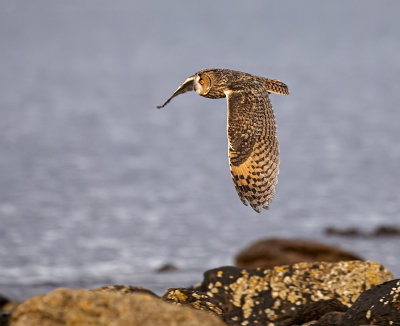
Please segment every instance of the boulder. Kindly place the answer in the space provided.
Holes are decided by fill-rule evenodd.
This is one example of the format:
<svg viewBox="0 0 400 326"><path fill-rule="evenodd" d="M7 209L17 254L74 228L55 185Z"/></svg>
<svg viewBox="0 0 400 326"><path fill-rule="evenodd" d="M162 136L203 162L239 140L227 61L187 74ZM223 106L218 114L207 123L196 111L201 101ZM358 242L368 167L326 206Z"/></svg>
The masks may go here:
<svg viewBox="0 0 400 326"><path fill-rule="evenodd" d="M181 307L165 302L151 294L136 292L125 292L114 289L103 289L94 290L84 290L58 289L48 294L34 297L23 302L11 313L10 326L24 326L28 325L39 326L77 325L116 326L122 325L139 326L169 325L178 326L224 326L223 322L212 314L186 307Z"/></svg>
<svg viewBox="0 0 400 326"><path fill-rule="evenodd" d="M387 325L400 326L400 280L396 279L376 286L362 293L357 300L345 314L340 325L343 326L370 325L385 326Z"/></svg>
<svg viewBox="0 0 400 326"><path fill-rule="evenodd" d="M337 299L340 303L349 307L363 291L383 282L393 279L392 274L378 263L369 261L348 261L350 262L329 263L325 262L317 263L300 263L288 266L278 266L271 269L259 269L252 270L233 267L224 267L207 271L201 284L194 289L188 289L181 298L180 303L183 304L191 298L190 291L206 294L202 301L208 301L222 310L223 318L228 325L272 325L281 326L292 325L301 307L320 300L326 300Z"/></svg>
<svg viewBox="0 0 400 326"><path fill-rule="evenodd" d="M362 260L360 257L352 253L330 246L316 242L303 240L287 239L272 238L255 242L239 253L236 257L236 266L243 268L270 268L276 266L294 264L300 262L308 262L321 261L334 262L354 260Z"/></svg>
<svg viewBox="0 0 400 326"><path fill-rule="evenodd" d="M169 289L161 298L145 288L119 285L107 286L92 290L81 290L59 289L48 294L31 298L21 303L9 314L0 314L0 326L38 325L42 326L75 325L105 325L116 326L120 325L145 326L162 325L209 326L239 326L253 325L286 326L294 325L311 326L400 325L400 280L388 281L393 279L391 273L378 263L367 261L347 261L337 263L323 262L303 263L279 266L268 269L242 269L234 267L223 267L205 272L203 282L192 288Z"/></svg>

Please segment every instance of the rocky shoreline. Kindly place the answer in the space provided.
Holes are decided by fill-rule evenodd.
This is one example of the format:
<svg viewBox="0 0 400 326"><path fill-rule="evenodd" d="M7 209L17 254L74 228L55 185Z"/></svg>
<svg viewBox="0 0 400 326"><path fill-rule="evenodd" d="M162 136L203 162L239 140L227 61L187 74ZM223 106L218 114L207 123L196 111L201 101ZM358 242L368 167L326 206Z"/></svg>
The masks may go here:
<svg viewBox="0 0 400 326"><path fill-rule="evenodd" d="M192 287L168 289L161 298L147 288L117 285L91 289L57 289L47 294L32 297L18 304L11 303L5 298L1 296L0 307L3 312L0 316L0 326L41 325L161 325L194 325L227 325L231 326L248 325L284 326L305 325L327 326L386 325L400 325L400 280L393 279L393 275L384 266L372 261L351 260L335 262L302 262L265 268L243 268L227 266L206 271L202 282ZM285 239L283 243L286 249L288 245ZM304 241L301 247L304 252ZM256 259L260 259L259 255L255 255Z"/></svg>

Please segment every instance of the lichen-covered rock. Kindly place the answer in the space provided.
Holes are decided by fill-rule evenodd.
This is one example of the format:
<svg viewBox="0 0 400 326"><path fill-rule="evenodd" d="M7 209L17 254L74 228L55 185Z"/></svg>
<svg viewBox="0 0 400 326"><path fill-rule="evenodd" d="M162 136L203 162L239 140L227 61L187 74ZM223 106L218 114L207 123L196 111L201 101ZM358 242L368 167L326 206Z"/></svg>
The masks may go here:
<svg viewBox="0 0 400 326"><path fill-rule="evenodd" d="M224 267L206 272L203 283L195 290L206 293L210 298L214 298L224 313L224 319L228 325L289 325L301 306L320 300L337 299L346 306L350 306L364 290L393 278L392 274L378 263L369 261L350 261L335 263L303 263L287 266L279 266L272 269L263 269L249 270L232 267Z"/></svg>
<svg viewBox="0 0 400 326"><path fill-rule="evenodd" d="M180 288L178 289L170 289L166 291L162 298L166 301L178 305L188 305L196 309L201 310L210 311L215 314L223 320L223 313L222 309L218 306L218 302L205 293L191 289Z"/></svg>
<svg viewBox="0 0 400 326"><path fill-rule="evenodd" d="M400 326L400 280L396 279L376 286L362 293L358 299L345 314L342 320L341 326L354 326L363 324L368 325L387 325Z"/></svg>
<svg viewBox="0 0 400 326"><path fill-rule="evenodd" d="M316 242L303 240L289 239L272 238L258 241L252 244L237 255L235 265L241 268L270 268L275 266L288 265L303 262L312 262L319 261L334 262L354 260L363 260L354 254L332 246Z"/></svg>
<svg viewBox="0 0 400 326"><path fill-rule="evenodd" d="M225 326L222 321L210 313L186 307L180 307L163 301L149 294L135 292L131 293L125 293L115 290L81 290L59 289L48 294L31 298L21 303L11 314L10 326L58 326L65 325L76 326L80 325L91 326L123 326L127 325L134 326L152 326L156 325L187 326Z"/></svg>
<svg viewBox="0 0 400 326"><path fill-rule="evenodd" d="M143 287L138 286L118 285L111 285L107 286L103 286L99 288L88 291L94 291L99 292L97 291L112 292L117 292L125 294L140 293L147 294L151 295L155 297L158 297L155 293L148 289Z"/></svg>

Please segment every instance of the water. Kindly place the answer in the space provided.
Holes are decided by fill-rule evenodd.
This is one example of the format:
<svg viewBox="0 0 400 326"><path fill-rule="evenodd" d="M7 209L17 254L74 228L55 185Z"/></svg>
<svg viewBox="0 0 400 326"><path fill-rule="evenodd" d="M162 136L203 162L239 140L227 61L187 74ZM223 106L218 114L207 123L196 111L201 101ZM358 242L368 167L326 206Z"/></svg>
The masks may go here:
<svg viewBox="0 0 400 326"><path fill-rule="evenodd" d="M398 238L368 239L326 237L323 231L326 226L346 227L355 226L368 231L381 224L399 225L400 209L400 130L399 125L400 31L399 2L351 1L321 2L317 0L287 3L261 0L233 3L229 1L108 1L0 0L0 293L19 299L59 287L89 287L119 283L145 286L160 293L169 287L189 285L200 281L204 270L233 263L234 253L258 238L275 236L312 239L336 245L383 264L399 277ZM228 169L225 100L209 100L192 93L178 97L163 110L156 110L187 76L204 67L223 67L279 79L289 85L291 96L271 96L277 117L281 154L281 172L276 196L270 210L258 214L242 205L235 192ZM173 263L181 269L178 273L157 275L154 271L164 263Z"/></svg>

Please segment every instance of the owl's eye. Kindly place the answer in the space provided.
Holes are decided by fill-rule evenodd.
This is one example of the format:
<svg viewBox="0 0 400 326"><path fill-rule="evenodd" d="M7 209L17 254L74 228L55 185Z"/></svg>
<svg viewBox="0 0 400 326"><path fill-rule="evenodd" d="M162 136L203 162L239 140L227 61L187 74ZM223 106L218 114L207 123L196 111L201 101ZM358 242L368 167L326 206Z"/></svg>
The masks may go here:
<svg viewBox="0 0 400 326"><path fill-rule="evenodd" d="M200 79L199 82L202 86L204 84L204 80L202 79Z"/></svg>

